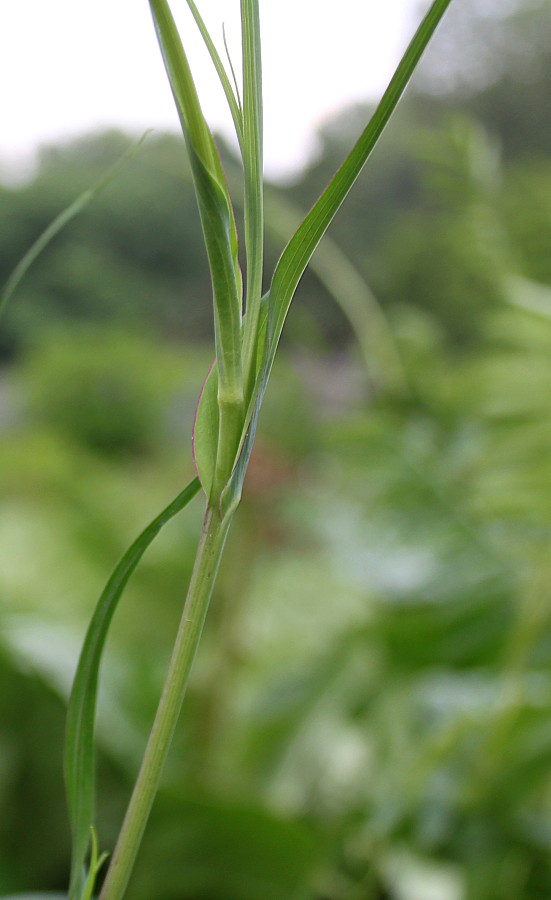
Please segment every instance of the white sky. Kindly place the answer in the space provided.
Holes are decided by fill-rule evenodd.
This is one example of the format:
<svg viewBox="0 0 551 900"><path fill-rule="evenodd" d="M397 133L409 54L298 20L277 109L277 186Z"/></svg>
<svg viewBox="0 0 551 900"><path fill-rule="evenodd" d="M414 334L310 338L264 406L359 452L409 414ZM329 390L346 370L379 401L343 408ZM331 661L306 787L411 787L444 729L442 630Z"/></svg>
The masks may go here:
<svg viewBox="0 0 551 900"><path fill-rule="evenodd" d="M0 20L0 167L25 164L36 145L104 126L122 126L138 132L150 127L177 128L178 124L152 27L148 0L19 0L3 4ZM311 149L316 126L346 103L375 98L383 89L417 21L420 5L426 9L429 0L339 0L331 3L320 0L261 0L264 64L266 172L273 176L286 173L304 162ZM172 0L172 7L183 34L207 117L212 126L228 132L230 127L220 89L183 0ZM221 24L225 22L231 53L239 62L239 0L197 0L221 51Z"/></svg>

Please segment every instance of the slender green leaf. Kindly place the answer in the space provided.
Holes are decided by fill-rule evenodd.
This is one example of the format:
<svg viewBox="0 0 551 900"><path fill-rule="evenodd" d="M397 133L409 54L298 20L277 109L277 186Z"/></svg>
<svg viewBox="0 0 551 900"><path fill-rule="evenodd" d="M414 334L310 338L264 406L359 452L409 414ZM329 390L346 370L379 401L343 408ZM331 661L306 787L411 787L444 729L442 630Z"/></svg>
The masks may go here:
<svg viewBox="0 0 551 900"><path fill-rule="evenodd" d="M78 900L83 888L82 879L92 824L94 804L94 726L99 669L105 642L111 621L125 586L147 548L164 525L187 505L200 490L199 480L195 478L143 531L124 555L116 567L99 599L87 632L77 668L68 709L65 754L65 778L73 844L72 851L71 882L69 900Z"/></svg>
<svg viewBox="0 0 551 900"><path fill-rule="evenodd" d="M146 131L138 141L130 146L125 152L107 171L99 180L80 195L52 221L32 245L19 262L8 279L0 294L0 317L3 313L8 303L22 280L32 265L41 253L69 222L74 218L109 185L119 171L136 153L150 132Z"/></svg>
<svg viewBox="0 0 551 900"><path fill-rule="evenodd" d="M242 122L243 109L240 90L238 83L234 66L231 57L226 36L225 26L223 22L222 29L224 46L233 81L236 101L237 101L238 107L241 117L241 126Z"/></svg>
<svg viewBox="0 0 551 900"><path fill-rule="evenodd" d="M228 241L231 225L219 183L213 179L194 152L194 148L190 147L189 151L195 183L198 188L198 200L209 260L213 288L216 356L218 365L221 388L230 398L240 400L242 396L241 351L241 315L232 258L228 252Z"/></svg>
<svg viewBox="0 0 551 900"><path fill-rule="evenodd" d="M313 253L373 149L398 102L422 54L451 0L434 0L403 56L373 116L352 150L327 187L288 243L276 267L269 292L261 299L256 349L257 376L254 390L249 401L235 466L222 498L222 506L233 507L238 500L251 451L259 412L288 309L301 276Z"/></svg>
<svg viewBox="0 0 551 900"><path fill-rule="evenodd" d="M216 47L198 10L194 0L185 0L194 18L218 75L229 106L240 147L243 143L243 123L241 103L237 86L234 91ZM224 34L224 43L233 78L235 83L235 77Z"/></svg>
<svg viewBox="0 0 551 900"><path fill-rule="evenodd" d="M211 133L203 114L187 58L168 4L165 0L150 0L150 6L159 43L165 66L186 141L191 143L195 151L209 172L223 183L223 173Z"/></svg>
<svg viewBox="0 0 551 900"><path fill-rule="evenodd" d="M222 406L240 406L242 394L241 335L241 279L237 255L237 235L231 201L214 141L202 111L185 52L166 0L149 0L160 46L186 141L190 158L208 256L214 295L216 347L219 375L219 399ZM221 427L221 437L226 438L227 429ZM226 456L231 455L226 447Z"/></svg>
<svg viewBox="0 0 551 900"><path fill-rule="evenodd" d="M329 235L325 234L309 264L310 268L318 278L335 301L350 323L362 354L366 368L378 385L399 389L404 387L406 379L398 348L383 308L364 277L340 247ZM279 191L266 191L265 201L267 233L284 239L300 224L301 214Z"/></svg>
<svg viewBox="0 0 551 900"><path fill-rule="evenodd" d="M87 876L81 896L78 900L92 900L92 896L97 876L103 864L107 858L108 854L106 853L99 854L96 833L93 827L90 830L90 843L91 847L90 854L90 862Z"/></svg>
<svg viewBox="0 0 551 900"><path fill-rule="evenodd" d="M545 319L551 319L551 288L547 285L522 277L507 277L505 284L505 297L510 304Z"/></svg>
<svg viewBox="0 0 551 900"><path fill-rule="evenodd" d="M407 49L370 121L349 154L291 239L284 250L275 269L270 291L271 300L269 322L269 353L268 367L270 368L292 298L301 277L312 255L378 141L384 129L437 26L452 0L434 0Z"/></svg>

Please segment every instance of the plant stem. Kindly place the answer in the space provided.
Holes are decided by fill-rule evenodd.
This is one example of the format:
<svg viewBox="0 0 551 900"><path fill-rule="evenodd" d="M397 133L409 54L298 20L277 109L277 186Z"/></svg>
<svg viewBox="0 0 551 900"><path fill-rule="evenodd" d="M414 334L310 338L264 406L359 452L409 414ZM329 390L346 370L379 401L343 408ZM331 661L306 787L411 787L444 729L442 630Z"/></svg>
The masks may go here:
<svg viewBox="0 0 551 900"><path fill-rule="evenodd" d="M163 767L177 723L191 668L200 638L225 541L231 520L231 515L221 521L218 509L207 507L191 580L161 697L140 770L99 900L122 900L129 880L158 786Z"/></svg>
<svg viewBox="0 0 551 900"><path fill-rule="evenodd" d="M259 6L258 0L241 0L243 75L243 158L245 182L244 215L246 258L246 296L243 341L243 352L245 403L249 401L256 376L257 337L262 289L264 227L263 196L263 127L262 72Z"/></svg>

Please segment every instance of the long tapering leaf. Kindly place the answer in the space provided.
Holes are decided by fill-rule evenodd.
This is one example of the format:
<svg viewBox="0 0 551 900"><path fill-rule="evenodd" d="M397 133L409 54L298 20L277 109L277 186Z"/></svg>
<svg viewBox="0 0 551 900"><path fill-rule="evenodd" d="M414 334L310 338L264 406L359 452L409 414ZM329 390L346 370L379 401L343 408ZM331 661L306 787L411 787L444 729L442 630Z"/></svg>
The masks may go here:
<svg viewBox="0 0 551 900"><path fill-rule="evenodd" d="M242 392L241 338L241 283L237 252L237 235L231 201L214 141L203 114L185 52L168 4L165 0L149 0L160 46L188 148L211 273L214 299L217 359L219 368L219 396L228 398L228 403L238 403Z"/></svg>
<svg viewBox="0 0 551 900"><path fill-rule="evenodd" d="M309 264L310 270L316 275L349 321L361 351L367 371L371 374L378 385L400 389L404 387L406 378L395 339L383 308L364 277L337 243L326 232ZM297 227L302 218L297 208L277 191L268 191L265 198L266 218L266 233L283 240Z"/></svg>
<svg viewBox="0 0 551 900"><path fill-rule="evenodd" d="M256 345L257 374L255 386L248 404L242 436L234 470L221 499L222 508L232 509L239 501L244 477L252 448L258 415L289 306L301 276L317 246L371 153L397 104L429 41L451 0L434 0L403 56L368 125L335 175L288 243L277 264L269 291L261 300Z"/></svg>
<svg viewBox="0 0 551 900"><path fill-rule="evenodd" d="M134 155L150 132L146 131L136 143L132 144L95 184L88 188L81 194L48 225L23 256L8 279L0 294L0 317L3 313L8 303L22 280L38 257L67 224L88 206L111 182L119 171Z"/></svg>
<svg viewBox="0 0 551 900"><path fill-rule="evenodd" d="M284 250L275 269L270 290L269 343L269 359L273 358L289 306L301 276L317 246L374 148L412 75L432 35L452 0L434 0L403 56L382 98L368 124L349 154L291 239Z"/></svg>
<svg viewBox="0 0 551 900"><path fill-rule="evenodd" d="M79 900L92 900L92 896L94 891L97 876L103 864L108 857L107 853L99 854L96 834L94 828L91 828L90 841L91 846L90 853L90 859L87 876Z"/></svg>
<svg viewBox="0 0 551 900"><path fill-rule="evenodd" d="M164 525L187 505L200 490L199 480L195 477L178 496L147 526L124 555L116 567L99 599L89 626L78 664L68 709L64 765L67 797L72 833L72 856L69 900L79 900L83 885L84 865L93 823L95 785L94 770L94 730L98 677L103 650L111 621L125 586L144 553Z"/></svg>
<svg viewBox="0 0 551 900"><path fill-rule="evenodd" d="M189 154L210 268L213 289L218 387L219 426L217 447L210 449L209 456L216 455L215 489L221 489L233 467L240 437L243 408L243 385L241 335L241 279L237 253L237 234L231 201L214 141L202 112L185 52L166 0L150 0L150 5L167 72L180 118Z"/></svg>
<svg viewBox="0 0 551 900"><path fill-rule="evenodd" d="M219 54L207 28L193 0L186 0L189 8L194 18L210 56L224 91L233 120L240 148L243 144L243 121L239 95L233 88Z"/></svg>

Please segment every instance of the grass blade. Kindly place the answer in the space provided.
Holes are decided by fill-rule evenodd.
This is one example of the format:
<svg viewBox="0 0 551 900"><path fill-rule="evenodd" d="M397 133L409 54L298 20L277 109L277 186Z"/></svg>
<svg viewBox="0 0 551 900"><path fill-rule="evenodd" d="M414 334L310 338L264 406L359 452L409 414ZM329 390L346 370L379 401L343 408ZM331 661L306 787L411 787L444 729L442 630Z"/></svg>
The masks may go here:
<svg viewBox="0 0 551 900"><path fill-rule="evenodd" d="M248 406L236 463L222 497L222 508L232 508L239 501L245 472L252 448L258 415L289 306L299 281L311 257L372 151L397 104L429 41L451 0L434 0L406 50L375 112L346 159L286 246L277 264L269 292L261 299L255 349L257 373L255 385Z"/></svg>
<svg viewBox="0 0 551 900"><path fill-rule="evenodd" d="M210 56L217 73L226 97L229 106L240 147L243 145L243 120L240 99L237 90L234 92L232 85L215 45L201 16L194 1L195 0L186 0L189 8L194 18ZM231 68L231 62L224 36L224 41L229 62Z"/></svg>
<svg viewBox="0 0 551 900"><path fill-rule="evenodd" d="M225 27L223 23L222 28L224 46L233 81L235 96L241 117L241 125L243 112L241 96L234 66L231 57L226 35Z"/></svg>
<svg viewBox="0 0 551 900"><path fill-rule="evenodd" d="M68 709L64 765L67 797L72 835L72 856L69 900L79 900L83 886L84 865L90 839L94 808L94 730L98 677L103 649L111 621L125 586L147 548L164 525L187 505L200 490L199 480L195 478L143 531L120 560L99 599L89 626L78 664Z"/></svg>
<svg viewBox="0 0 551 900"><path fill-rule="evenodd" d="M109 184L114 178L118 172L136 153L150 132L146 131L138 141L130 146L125 152L99 180L81 194L51 222L35 241L19 262L8 279L0 293L0 318L8 303L30 268L43 251L68 223L87 207Z"/></svg>
<svg viewBox="0 0 551 900"><path fill-rule="evenodd" d="M371 119L351 151L293 236L282 253L275 270L270 290L271 298L269 324L269 368L272 363L288 309L301 276L317 246L374 148L412 75L432 35L452 0L434 0L403 56Z"/></svg>
<svg viewBox="0 0 551 900"><path fill-rule="evenodd" d="M218 372L218 398L220 421L218 445L216 453L218 478L217 483L225 482L233 465L240 435L243 401L243 386L241 352L241 279L237 254L237 235L231 201L213 138L202 112L186 55L166 0L150 0L150 5L162 54L180 118L189 154L210 268L214 301L215 337Z"/></svg>
<svg viewBox="0 0 551 900"><path fill-rule="evenodd" d="M91 828L90 839L91 848L90 851L90 860L89 867L85 883L81 894L78 900L92 900L93 893L97 876L103 864L107 858L107 853L99 854L96 834L94 828Z"/></svg>
<svg viewBox="0 0 551 900"><path fill-rule="evenodd" d="M309 264L310 268L334 300L348 320L358 343L368 373L377 385L390 389L403 390L406 384L406 377L398 348L384 310L363 276L350 259L330 236L325 234ZM276 191L267 191L265 199L266 219L266 230L275 238L284 239L300 224L301 218L299 211Z"/></svg>

